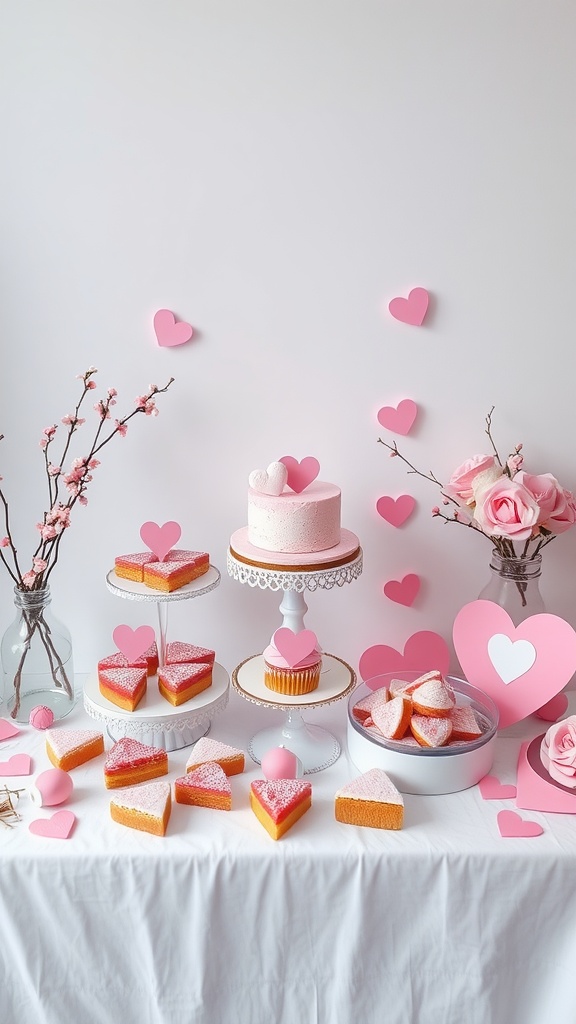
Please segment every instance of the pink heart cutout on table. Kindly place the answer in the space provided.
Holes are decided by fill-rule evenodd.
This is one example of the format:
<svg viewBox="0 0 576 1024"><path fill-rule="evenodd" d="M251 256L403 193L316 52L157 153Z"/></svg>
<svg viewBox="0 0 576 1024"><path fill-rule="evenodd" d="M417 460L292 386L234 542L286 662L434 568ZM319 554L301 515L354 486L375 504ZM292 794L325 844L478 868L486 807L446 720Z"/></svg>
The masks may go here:
<svg viewBox="0 0 576 1024"><path fill-rule="evenodd" d="M576 670L576 632L566 621L555 615L544 613L531 616L515 627L507 612L494 602L479 600L465 605L456 616L453 628L453 640L456 653L466 679L493 698L499 710L499 728L505 728L523 719L543 706L562 690ZM493 641L495 637L503 637L508 643L507 649L499 639L496 658ZM536 655L532 661L531 647Z"/></svg>
<svg viewBox="0 0 576 1024"><path fill-rule="evenodd" d="M402 580L391 580L386 583L383 588L384 593L390 600L407 606L411 606L416 598L420 588L420 578L415 574L411 573L404 576Z"/></svg>
<svg viewBox="0 0 576 1024"><path fill-rule="evenodd" d="M429 295L426 289L417 286L410 291L407 298L401 297L396 297L391 300L388 307L389 311L394 318L404 323L414 326L421 326L425 317L429 303Z"/></svg>
<svg viewBox="0 0 576 1024"><path fill-rule="evenodd" d="M0 718L0 740L8 739L20 733L20 729L19 729L9 721L5 719Z"/></svg>
<svg viewBox="0 0 576 1024"><path fill-rule="evenodd" d="M515 797L517 792L516 786L509 784L502 784L498 778L492 775L486 775L478 783L481 795L484 800L507 799L511 799Z"/></svg>
<svg viewBox="0 0 576 1024"><path fill-rule="evenodd" d="M312 630L302 630L297 634L287 627L280 627L273 635L272 642L290 667L294 667L310 655L317 648L317 636Z"/></svg>
<svg viewBox="0 0 576 1024"><path fill-rule="evenodd" d="M497 816L497 821L499 830L502 837L534 837L543 834L544 830L537 822L524 819L514 811L508 810L501 810Z"/></svg>
<svg viewBox="0 0 576 1024"><path fill-rule="evenodd" d="M160 561L164 560L169 551L173 548L180 538L181 534L181 527L177 522L169 521L160 526L159 524L152 522L147 522L143 524L140 530L140 536L142 540L151 551L157 556Z"/></svg>
<svg viewBox="0 0 576 1024"><path fill-rule="evenodd" d="M400 496L396 499L389 496L383 496L378 499L376 506L379 515L393 526L398 527L402 526L412 514L416 505L416 500L410 495L406 494Z"/></svg>
<svg viewBox="0 0 576 1024"><path fill-rule="evenodd" d="M364 682L371 688L377 689L382 684L374 678L388 673L412 672L421 673L435 668L444 675L448 673L450 661L450 651L446 642L440 635L432 631L419 631L410 636L406 642L402 653L387 645L374 645L364 651L359 660L359 673ZM369 680L375 680L376 685L372 687Z"/></svg>
<svg viewBox="0 0 576 1024"><path fill-rule="evenodd" d="M162 347L173 347L181 345L190 340L194 333L193 328L190 324L184 321L177 321L174 315L170 310L164 309L160 309L155 313L153 321L155 331L158 344Z"/></svg>
<svg viewBox="0 0 576 1024"><path fill-rule="evenodd" d="M53 814L50 818L44 819L35 819L29 825L29 831L34 834L42 837L66 839L69 838L77 818L74 813L68 810L59 810Z"/></svg>
<svg viewBox="0 0 576 1024"><path fill-rule="evenodd" d="M559 693L535 712L536 716L545 721L554 722L558 721L565 713L568 707L568 699L565 693Z"/></svg>
<svg viewBox="0 0 576 1024"><path fill-rule="evenodd" d="M279 461L284 464L288 472L287 484L291 489L297 493L301 493L305 488L317 478L320 469L320 465L317 459L311 456L303 458L300 462L292 456L284 456Z"/></svg>
<svg viewBox="0 0 576 1024"><path fill-rule="evenodd" d="M397 407L389 406L382 407L379 411L377 415L378 422L384 427L389 430L403 435L407 435L411 429L415 421L418 411L418 406L412 399L405 399L400 401Z"/></svg>
<svg viewBox="0 0 576 1024"><path fill-rule="evenodd" d="M142 625L133 630L129 625L122 624L115 627L112 634L114 642L122 654L131 662L135 661L149 649L155 641L155 632L152 626Z"/></svg>
<svg viewBox="0 0 576 1024"><path fill-rule="evenodd" d="M6 762L0 762L0 776L26 776L31 774L32 766L31 757L27 754L13 754Z"/></svg>

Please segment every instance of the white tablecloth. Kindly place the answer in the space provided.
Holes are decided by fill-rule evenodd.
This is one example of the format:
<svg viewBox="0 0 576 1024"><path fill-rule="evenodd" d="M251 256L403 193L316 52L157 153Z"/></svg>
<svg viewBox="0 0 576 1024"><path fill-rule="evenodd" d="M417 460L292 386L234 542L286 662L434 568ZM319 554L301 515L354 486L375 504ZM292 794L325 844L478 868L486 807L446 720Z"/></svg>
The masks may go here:
<svg viewBox="0 0 576 1024"><path fill-rule="evenodd" d="M225 812L174 805L166 838L155 837L120 826L110 818L101 757L73 771L74 795L67 805L78 817L73 835L66 841L31 836L28 823L53 811L34 807L26 794L20 801L22 820L12 831L0 826L0 1018L4 1024L365 1024L544 1024L552 1019L573 1020L576 953L576 817L523 811L522 815L543 824L544 835L529 839L501 839L496 824L497 811L515 803L482 801L478 788L447 796L405 797L405 826L399 833L344 826L334 820L333 799L336 788L357 774L345 752L331 768L312 775L313 807L280 842L272 841L248 806L249 783L262 773L249 759L247 773L232 778L233 811ZM244 747L254 732L281 721L283 714L251 705L234 692L227 708L213 723L211 736ZM544 724L533 718L499 736L493 772L504 782L514 782L520 741L544 731ZM35 774L49 766L42 734L24 726L20 736L0 743L0 761L19 751L33 754ZM331 728L345 742L346 701L305 714L306 721ZM190 747L170 754L170 781L183 774ZM79 705L62 726L95 727ZM29 779L7 779L9 785L28 785Z"/></svg>

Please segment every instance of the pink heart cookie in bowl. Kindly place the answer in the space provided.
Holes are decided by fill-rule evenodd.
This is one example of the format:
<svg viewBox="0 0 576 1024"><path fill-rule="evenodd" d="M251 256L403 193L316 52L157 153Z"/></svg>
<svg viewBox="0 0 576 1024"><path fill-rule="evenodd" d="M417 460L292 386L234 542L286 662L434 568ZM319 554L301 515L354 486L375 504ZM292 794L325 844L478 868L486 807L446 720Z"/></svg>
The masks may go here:
<svg viewBox="0 0 576 1024"><path fill-rule="evenodd" d="M249 477L249 486L260 493L277 496L281 494L288 480L288 468L281 462L273 462L268 466L267 470L256 470L251 473Z"/></svg>

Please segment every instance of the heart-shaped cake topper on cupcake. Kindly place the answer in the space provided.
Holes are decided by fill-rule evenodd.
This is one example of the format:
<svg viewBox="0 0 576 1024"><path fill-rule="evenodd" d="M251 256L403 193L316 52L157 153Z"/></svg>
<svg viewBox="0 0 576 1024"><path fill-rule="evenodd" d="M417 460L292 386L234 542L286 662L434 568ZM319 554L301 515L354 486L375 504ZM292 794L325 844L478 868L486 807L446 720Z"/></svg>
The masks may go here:
<svg viewBox="0 0 576 1024"><path fill-rule="evenodd" d="M281 627L275 631L271 642L292 669L314 652L317 648L317 636L313 631L305 629L296 633L287 627Z"/></svg>
<svg viewBox="0 0 576 1024"><path fill-rule="evenodd" d="M288 480L288 469L283 463L278 461L270 464L266 470L256 470L250 473L249 480L249 486L253 489L261 493L277 496L281 494Z"/></svg>
<svg viewBox="0 0 576 1024"><path fill-rule="evenodd" d="M166 522L161 526L154 522L149 521L142 525L140 531L140 537L145 544L160 561L164 560L169 551L173 548L180 538L181 534L181 527L177 522L173 521Z"/></svg>
<svg viewBox="0 0 576 1024"><path fill-rule="evenodd" d="M300 462L295 458L291 456L284 456L279 460L287 469L288 473L287 484L295 493L300 493L317 478L320 470L320 465L317 459L311 456L303 458Z"/></svg>
<svg viewBox="0 0 576 1024"><path fill-rule="evenodd" d="M133 630L129 625L121 624L116 627L113 631L113 639L120 652L125 656L130 663L139 659L152 645L155 641L155 632L152 626L146 625L142 625Z"/></svg>

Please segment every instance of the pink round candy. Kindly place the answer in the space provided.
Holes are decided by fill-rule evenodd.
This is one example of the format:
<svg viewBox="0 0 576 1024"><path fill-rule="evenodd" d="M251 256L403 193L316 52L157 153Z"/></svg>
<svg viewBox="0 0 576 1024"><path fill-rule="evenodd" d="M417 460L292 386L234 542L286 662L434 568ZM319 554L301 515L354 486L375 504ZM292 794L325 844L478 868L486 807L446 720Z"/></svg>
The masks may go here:
<svg viewBox="0 0 576 1024"><path fill-rule="evenodd" d="M30 790L30 797L37 806L54 806L65 802L73 791L73 782L71 776L60 768L51 768L39 774Z"/></svg>
<svg viewBox="0 0 576 1024"><path fill-rule="evenodd" d="M53 724L54 719L54 715L52 711L49 707L42 705L38 705L31 710L29 717L29 724L35 728L41 730L48 728Z"/></svg>
<svg viewBox="0 0 576 1024"><path fill-rule="evenodd" d="M298 777L300 764L299 760L293 752L281 746L276 748L272 748L263 755L261 762L261 767L265 778L269 780L284 779L294 779Z"/></svg>

